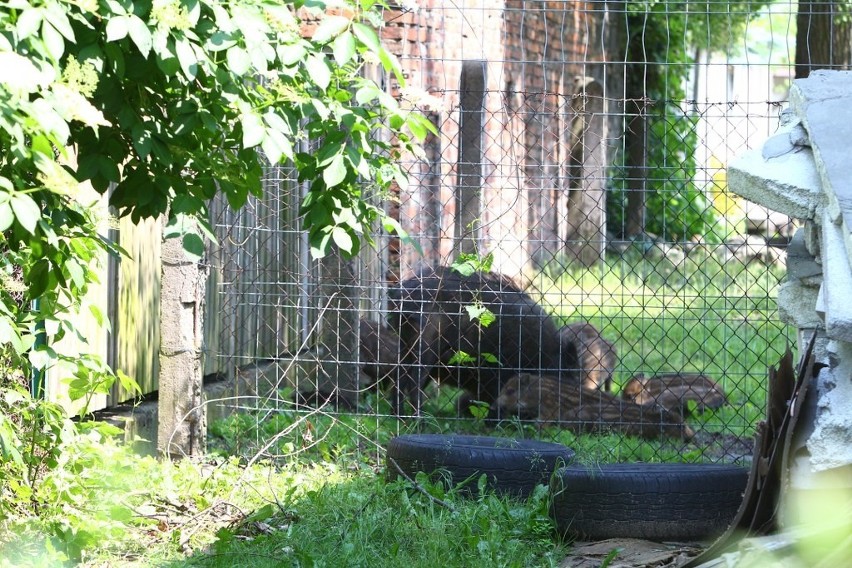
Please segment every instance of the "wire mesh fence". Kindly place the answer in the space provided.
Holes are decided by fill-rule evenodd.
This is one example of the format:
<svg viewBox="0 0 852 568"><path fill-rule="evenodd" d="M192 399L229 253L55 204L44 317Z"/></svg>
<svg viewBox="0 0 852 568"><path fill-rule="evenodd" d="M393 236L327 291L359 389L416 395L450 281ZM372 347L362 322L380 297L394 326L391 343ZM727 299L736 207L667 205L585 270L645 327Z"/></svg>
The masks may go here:
<svg viewBox="0 0 852 568"><path fill-rule="evenodd" d="M380 443L401 430L480 431L562 440L606 461L677 459L735 461L751 455L751 435L765 408L766 371L795 339L779 318L773 297L784 272L784 249L796 223L741 200L727 190L726 165L739 154L762 143L775 130L793 73L795 6L785 3L467 1L403 2L386 10L382 38L399 59L408 84L383 79L384 88L431 119L439 133L426 139L420 155L404 157L410 181L383 202L388 213L399 220L414 244L380 232L358 258L313 260L298 221L302 187L287 168L268 168L266 194L236 214L220 203L213 212L220 245L213 255L214 284L208 297L208 370L234 379L239 405L251 415L213 433L276 453L292 448L292 435L274 446L264 443L277 431L295 423L303 443L319 436L316 409L345 421L345 436Z"/></svg>

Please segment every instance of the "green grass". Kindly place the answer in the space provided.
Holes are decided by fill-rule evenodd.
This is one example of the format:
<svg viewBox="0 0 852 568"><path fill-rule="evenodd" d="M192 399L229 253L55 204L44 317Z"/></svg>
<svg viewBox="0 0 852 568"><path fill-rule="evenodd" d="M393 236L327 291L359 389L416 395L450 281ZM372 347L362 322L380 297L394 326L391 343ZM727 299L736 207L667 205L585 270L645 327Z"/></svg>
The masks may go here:
<svg viewBox="0 0 852 568"><path fill-rule="evenodd" d="M407 566L418 567L447 566L556 566L564 555L560 546L553 544L545 494L542 490L527 503L499 499L487 495L476 500L464 499L424 479L419 482L445 506L429 496L411 489L407 483L378 481L371 475L350 475L345 478L327 482L279 508L268 507L265 523L278 528L258 536L257 531L245 526L217 542L209 554L191 558L183 565L228 567L251 558L251 566ZM239 539L240 533L248 531L251 540Z"/></svg>

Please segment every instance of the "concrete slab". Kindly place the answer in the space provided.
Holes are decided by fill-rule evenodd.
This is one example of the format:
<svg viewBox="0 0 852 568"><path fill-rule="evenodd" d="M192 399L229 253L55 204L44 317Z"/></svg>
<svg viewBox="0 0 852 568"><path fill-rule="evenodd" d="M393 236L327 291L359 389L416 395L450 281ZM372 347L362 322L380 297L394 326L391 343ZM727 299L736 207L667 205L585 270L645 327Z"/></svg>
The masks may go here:
<svg viewBox="0 0 852 568"><path fill-rule="evenodd" d="M727 175L728 185L733 192L768 208L795 218L804 219L814 218L823 200L819 178L811 150L805 147L797 147L797 149L768 159L764 158L761 149L748 151L729 164Z"/></svg>
<svg viewBox="0 0 852 568"><path fill-rule="evenodd" d="M788 281L783 281L778 290L778 302L779 316L781 320L798 328L817 329L823 327L823 323L815 309L818 295L818 288L803 285L800 281Z"/></svg>
<svg viewBox="0 0 852 568"><path fill-rule="evenodd" d="M823 275L824 282L822 290L824 305L826 334L830 338L848 342L852 342L852 303L849 298L852 291L852 270L846 248L843 232L840 226L833 224L826 214L823 220L822 227L822 263L825 268Z"/></svg>
<svg viewBox="0 0 852 568"><path fill-rule="evenodd" d="M814 431L806 442L810 457L810 464L812 471L823 471L852 464L852 430L849 426L852 412L852 381L849 380L852 364L848 359L852 354L852 345L833 342L828 345L839 365L835 369L825 368L821 370L817 380L818 390L818 408Z"/></svg>
<svg viewBox="0 0 852 568"><path fill-rule="evenodd" d="M841 118L848 117L852 95L852 72L832 71L834 72L818 71L810 75L807 79L797 80L791 90L791 104L807 130L824 190L829 198L835 222L841 217L846 228L852 228L852 162L849 158L848 144L852 136L852 120Z"/></svg>
<svg viewBox="0 0 852 568"><path fill-rule="evenodd" d="M788 279L802 281L803 285L818 287L822 282L822 275L823 271L822 266L809 251L807 247L805 237L806 233L806 229L799 229L793 236L787 247L787 271Z"/></svg>

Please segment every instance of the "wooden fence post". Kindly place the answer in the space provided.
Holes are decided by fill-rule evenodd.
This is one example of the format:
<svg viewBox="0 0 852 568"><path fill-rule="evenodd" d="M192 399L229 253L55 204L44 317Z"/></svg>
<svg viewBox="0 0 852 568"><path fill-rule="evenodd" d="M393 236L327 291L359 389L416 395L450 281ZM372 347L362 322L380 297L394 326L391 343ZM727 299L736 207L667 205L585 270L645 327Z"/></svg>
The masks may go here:
<svg viewBox="0 0 852 568"><path fill-rule="evenodd" d="M483 153L482 146L486 76L485 61L463 61L460 83L459 138L459 150L456 199L455 253L479 254L481 234L481 204Z"/></svg>

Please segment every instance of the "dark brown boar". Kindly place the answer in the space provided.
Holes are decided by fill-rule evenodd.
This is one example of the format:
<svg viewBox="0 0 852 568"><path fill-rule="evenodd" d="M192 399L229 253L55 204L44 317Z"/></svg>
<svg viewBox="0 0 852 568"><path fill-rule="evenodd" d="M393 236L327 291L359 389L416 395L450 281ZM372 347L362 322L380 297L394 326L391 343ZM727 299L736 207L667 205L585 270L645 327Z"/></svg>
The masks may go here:
<svg viewBox="0 0 852 568"><path fill-rule="evenodd" d="M670 410L685 414L690 411L690 401L694 402L699 413L709 409L717 409L727 403L727 398L723 389L714 381L705 375L689 373L666 373L647 378L640 374L635 376L627 383L622 391L623 398L641 405L650 404L656 404Z"/></svg>
<svg viewBox="0 0 852 568"><path fill-rule="evenodd" d="M565 382L550 376L543 376L527 373L520 373L507 380L492 406L502 416L516 416L521 419L535 420L543 425L554 424L578 433L612 430L649 439L668 437L687 440L693 437L694 433L678 414L657 406L643 406L619 398L609 393Z"/></svg>
<svg viewBox="0 0 852 568"><path fill-rule="evenodd" d="M423 400L423 388L429 378L456 385L467 391L466 397L490 404L496 399L504 381L522 371L548 374L575 384L581 383L576 347L572 344L560 342L555 325L542 308L508 278L494 273L477 273L465 276L448 267L426 270L402 282L392 295L391 326L400 336L401 367L392 402L398 414L407 402L418 414ZM471 318L468 309L487 308L496 319L489 325L483 325L480 319ZM474 358L473 364L451 362L461 351Z"/></svg>
<svg viewBox="0 0 852 568"><path fill-rule="evenodd" d="M371 386L390 378L395 374L399 357L399 338L391 329L376 322L362 318L360 322L360 337L359 350L361 369L364 374L369 379L368 384Z"/></svg>
<svg viewBox="0 0 852 568"><path fill-rule="evenodd" d="M612 377L617 361L617 353L614 345L603 337L598 329L588 322L582 321L566 325L559 330L560 341L576 345L583 379L583 384L586 388L603 390L608 392L612 390Z"/></svg>

